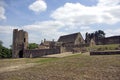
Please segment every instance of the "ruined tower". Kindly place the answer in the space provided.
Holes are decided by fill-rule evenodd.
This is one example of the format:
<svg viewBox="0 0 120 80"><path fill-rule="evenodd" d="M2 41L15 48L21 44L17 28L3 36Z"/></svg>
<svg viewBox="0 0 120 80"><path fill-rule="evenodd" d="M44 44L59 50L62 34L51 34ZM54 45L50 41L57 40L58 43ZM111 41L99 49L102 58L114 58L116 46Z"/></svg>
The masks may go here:
<svg viewBox="0 0 120 80"><path fill-rule="evenodd" d="M13 40L12 53L12 57L15 58L23 58L24 56L24 50L27 49L28 45L28 33L27 32L22 30L14 29L13 32Z"/></svg>

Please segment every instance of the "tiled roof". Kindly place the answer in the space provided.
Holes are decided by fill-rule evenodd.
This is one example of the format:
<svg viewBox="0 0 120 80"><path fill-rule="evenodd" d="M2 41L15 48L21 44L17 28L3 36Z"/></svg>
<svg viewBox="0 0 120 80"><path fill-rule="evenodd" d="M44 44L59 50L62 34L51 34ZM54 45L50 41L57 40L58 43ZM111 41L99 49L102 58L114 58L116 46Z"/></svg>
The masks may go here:
<svg viewBox="0 0 120 80"><path fill-rule="evenodd" d="M59 37L58 42L65 42L63 43L75 42L76 39L79 34L81 35L79 31L78 33L75 33L67 35L60 36L60 39Z"/></svg>

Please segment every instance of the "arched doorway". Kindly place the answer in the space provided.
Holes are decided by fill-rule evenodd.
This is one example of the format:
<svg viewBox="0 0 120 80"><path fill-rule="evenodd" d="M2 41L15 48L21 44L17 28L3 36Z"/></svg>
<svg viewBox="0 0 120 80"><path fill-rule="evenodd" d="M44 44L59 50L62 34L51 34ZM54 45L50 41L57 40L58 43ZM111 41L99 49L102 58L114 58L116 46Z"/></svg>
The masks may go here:
<svg viewBox="0 0 120 80"><path fill-rule="evenodd" d="M22 50L20 51L19 52L19 58L23 58L23 50Z"/></svg>

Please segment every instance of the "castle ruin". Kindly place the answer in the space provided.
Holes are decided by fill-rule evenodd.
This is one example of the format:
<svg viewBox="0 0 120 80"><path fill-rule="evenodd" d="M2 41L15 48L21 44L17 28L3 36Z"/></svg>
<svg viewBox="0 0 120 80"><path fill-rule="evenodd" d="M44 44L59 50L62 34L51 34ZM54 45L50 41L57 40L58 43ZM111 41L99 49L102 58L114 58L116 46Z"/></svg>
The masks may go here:
<svg viewBox="0 0 120 80"><path fill-rule="evenodd" d="M24 50L27 49L28 45L28 33L26 31L22 30L14 29L13 32L13 44L12 49L13 47L12 52L12 57L15 58L23 58L24 56Z"/></svg>
<svg viewBox="0 0 120 80"><path fill-rule="evenodd" d="M13 32L13 41L12 56L14 58L24 58L35 57L39 57L50 54L58 54L64 52L70 52L74 49L73 48L79 47L81 46L82 47L85 42L81 34L80 33L80 32L67 35L59 36L61 37L57 40L59 41L48 41L45 39L43 40L45 41L40 44L38 49L34 49L30 50L28 48L28 33L26 31L22 30L14 29Z"/></svg>
<svg viewBox="0 0 120 80"><path fill-rule="evenodd" d="M26 31L22 30L14 29L13 32L13 40L12 55L13 58L27 58L40 57L45 55L56 54L62 53L65 52L81 52L84 47L86 47L96 45L114 44L120 44L120 36L107 37L107 38L100 39L96 41L97 40L93 37L92 39L89 39L89 37L86 37L87 41L84 40L80 32L66 35L60 36L61 37L57 40L59 41L47 41L45 38L43 43L42 41L41 43L38 48L39 49L35 49L29 50L28 47L28 33Z"/></svg>

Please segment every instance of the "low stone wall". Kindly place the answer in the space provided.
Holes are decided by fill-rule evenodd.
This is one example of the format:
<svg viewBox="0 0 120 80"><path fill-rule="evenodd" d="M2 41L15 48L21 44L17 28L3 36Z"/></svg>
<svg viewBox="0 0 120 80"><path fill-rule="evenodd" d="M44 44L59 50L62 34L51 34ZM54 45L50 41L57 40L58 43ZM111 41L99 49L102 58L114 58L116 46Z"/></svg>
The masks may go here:
<svg viewBox="0 0 120 80"><path fill-rule="evenodd" d="M120 50L114 50L112 51L96 51L90 52L90 55L113 55L120 54Z"/></svg>
<svg viewBox="0 0 120 80"><path fill-rule="evenodd" d="M25 50L24 53L24 57L27 58L31 58L40 57L45 55L56 54L60 53L60 50L58 49L40 49L36 50Z"/></svg>

